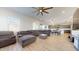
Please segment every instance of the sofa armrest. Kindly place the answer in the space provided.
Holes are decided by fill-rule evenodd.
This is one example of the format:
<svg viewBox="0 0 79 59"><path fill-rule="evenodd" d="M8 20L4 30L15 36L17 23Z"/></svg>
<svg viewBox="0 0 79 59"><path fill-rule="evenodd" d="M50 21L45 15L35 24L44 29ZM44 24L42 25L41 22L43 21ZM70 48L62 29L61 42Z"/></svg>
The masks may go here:
<svg viewBox="0 0 79 59"><path fill-rule="evenodd" d="M18 37L22 37L22 35L17 35Z"/></svg>
<svg viewBox="0 0 79 59"><path fill-rule="evenodd" d="M10 38L16 38L16 36L10 36Z"/></svg>

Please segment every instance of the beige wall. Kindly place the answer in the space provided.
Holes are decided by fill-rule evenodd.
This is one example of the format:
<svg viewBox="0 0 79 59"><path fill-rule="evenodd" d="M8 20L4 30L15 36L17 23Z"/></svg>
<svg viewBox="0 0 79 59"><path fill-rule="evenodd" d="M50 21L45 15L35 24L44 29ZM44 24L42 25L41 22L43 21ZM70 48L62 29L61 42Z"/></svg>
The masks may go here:
<svg viewBox="0 0 79 59"><path fill-rule="evenodd" d="M75 12L73 18L73 22L78 24L79 22L79 7Z"/></svg>
<svg viewBox="0 0 79 59"><path fill-rule="evenodd" d="M75 30L79 30L79 7L75 12L73 18L73 29Z"/></svg>
<svg viewBox="0 0 79 59"><path fill-rule="evenodd" d="M32 30L33 28L33 23L36 23L37 27L38 26L43 22L32 17L23 16L20 21L20 30Z"/></svg>

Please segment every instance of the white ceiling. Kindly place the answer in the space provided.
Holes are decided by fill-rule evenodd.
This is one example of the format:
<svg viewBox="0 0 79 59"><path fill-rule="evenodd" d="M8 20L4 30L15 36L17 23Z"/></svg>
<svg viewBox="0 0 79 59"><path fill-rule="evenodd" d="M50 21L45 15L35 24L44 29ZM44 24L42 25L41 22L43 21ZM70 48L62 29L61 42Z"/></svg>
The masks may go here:
<svg viewBox="0 0 79 59"><path fill-rule="evenodd" d="M43 16L41 15L36 15L35 11L34 13L35 9L31 7L11 7L13 8L8 8L10 9L25 15L28 16L36 18L42 20L46 20L47 22L51 22L55 23L62 22L69 20L69 18L73 16L74 13L77 8L75 7L55 7L52 9L48 10L49 14L44 14Z"/></svg>

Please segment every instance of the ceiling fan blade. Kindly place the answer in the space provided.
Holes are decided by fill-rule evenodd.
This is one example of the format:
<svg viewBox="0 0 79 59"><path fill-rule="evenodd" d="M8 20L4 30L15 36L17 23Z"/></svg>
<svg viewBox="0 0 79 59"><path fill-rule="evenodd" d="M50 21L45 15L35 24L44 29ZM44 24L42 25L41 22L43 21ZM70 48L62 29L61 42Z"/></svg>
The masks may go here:
<svg viewBox="0 0 79 59"><path fill-rule="evenodd" d="M39 15L41 13L39 12L35 15Z"/></svg>
<svg viewBox="0 0 79 59"><path fill-rule="evenodd" d="M45 7L37 7L41 10Z"/></svg>
<svg viewBox="0 0 79 59"><path fill-rule="evenodd" d="M49 8L45 8L42 10L46 10L54 8L52 7L47 7Z"/></svg>
<svg viewBox="0 0 79 59"><path fill-rule="evenodd" d="M32 12L36 13L38 11L36 10Z"/></svg>
<svg viewBox="0 0 79 59"><path fill-rule="evenodd" d="M47 13L48 14L50 13L46 10L51 9L54 7L31 7L37 10L33 11L38 13L36 15L42 14L41 15L43 16L44 14L42 13Z"/></svg>
<svg viewBox="0 0 79 59"><path fill-rule="evenodd" d="M33 7L31 8L37 9L37 7Z"/></svg>
<svg viewBox="0 0 79 59"><path fill-rule="evenodd" d="M41 12L42 17L43 16L43 12Z"/></svg>
<svg viewBox="0 0 79 59"><path fill-rule="evenodd" d="M44 10L43 12L48 14L50 13Z"/></svg>

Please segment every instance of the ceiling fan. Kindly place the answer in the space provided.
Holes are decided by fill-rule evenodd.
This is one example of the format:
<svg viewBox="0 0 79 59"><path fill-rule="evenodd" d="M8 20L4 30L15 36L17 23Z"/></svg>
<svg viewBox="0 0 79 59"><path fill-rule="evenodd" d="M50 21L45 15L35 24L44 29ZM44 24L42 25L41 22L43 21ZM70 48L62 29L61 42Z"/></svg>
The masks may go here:
<svg viewBox="0 0 79 59"><path fill-rule="evenodd" d="M43 17L44 13L48 14L50 13L46 10L52 9L54 7L32 7L37 10L34 11L38 14L37 15L41 14Z"/></svg>

